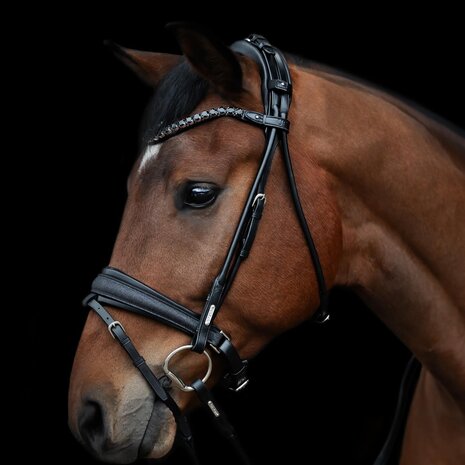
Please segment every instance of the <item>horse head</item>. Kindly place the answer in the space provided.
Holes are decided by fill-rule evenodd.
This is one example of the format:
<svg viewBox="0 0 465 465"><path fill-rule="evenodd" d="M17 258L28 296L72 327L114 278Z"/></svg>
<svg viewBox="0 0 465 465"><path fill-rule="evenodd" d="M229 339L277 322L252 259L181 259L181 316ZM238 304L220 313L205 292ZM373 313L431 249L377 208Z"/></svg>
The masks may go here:
<svg viewBox="0 0 465 465"><path fill-rule="evenodd" d="M209 34L189 26L178 24L172 27L184 56L137 51L116 47L117 55L155 89L142 139L140 154L128 178L128 198L110 264L200 315L211 285L224 260L263 155L265 140L263 129L231 118L220 118L153 144L153 137L166 125L212 108L246 108L252 111L263 111L260 71L253 60L225 46ZM274 337L311 317L320 304L318 282L290 195L282 154L279 150L271 167L267 187L267 202L251 253L239 270L215 322L231 339L242 359L253 357ZM159 402L119 345L114 343L97 315L91 311L84 328L74 362L69 393L69 423L74 435L97 457L108 462L129 463L140 457L159 458L172 448L177 424L165 403ZM309 156L303 163L313 180L299 186L327 283L331 285L341 247L336 210L331 198L318 194L326 180L319 176L319 170ZM164 374L162 367L168 353L190 342L190 337L181 331L115 307L108 307L111 315L122 324L156 376ZM170 366L187 384L202 376L206 369L206 358L189 350L173 357ZM294 131L290 141L293 156L303 159L306 149L298 141L304 127L299 124L299 112L306 110L300 106L288 115ZM183 413L196 405L195 398L189 393L170 387L169 392ZM225 365L215 352L207 349L213 360L213 371L207 385L213 386L221 377ZM297 67L291 66L295 94L299 94L300 81ZM317 221L324 215L324 225Z"/></svg>

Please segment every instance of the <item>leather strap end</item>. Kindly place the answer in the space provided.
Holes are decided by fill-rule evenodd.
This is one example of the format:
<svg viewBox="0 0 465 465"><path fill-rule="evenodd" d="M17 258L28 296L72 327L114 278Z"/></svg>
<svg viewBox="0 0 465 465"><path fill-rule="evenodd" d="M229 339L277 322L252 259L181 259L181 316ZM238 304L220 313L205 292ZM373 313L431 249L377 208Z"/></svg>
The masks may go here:
<svg viewBox="0 0 465 465"><path fill-rule="evenodd" d="M262 126L276 128L288 132L290 124L286 118L282 118L277 116L272 116L257 112L251 111L244 111L242 115L242 119L250 123Z"/></svg>

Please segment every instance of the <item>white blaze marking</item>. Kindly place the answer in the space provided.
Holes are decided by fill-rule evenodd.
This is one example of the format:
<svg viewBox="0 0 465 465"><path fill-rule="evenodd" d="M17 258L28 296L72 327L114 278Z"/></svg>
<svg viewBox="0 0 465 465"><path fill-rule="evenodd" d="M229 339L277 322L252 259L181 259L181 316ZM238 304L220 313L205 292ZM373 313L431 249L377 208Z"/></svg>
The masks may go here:
<svg viewBox="0 0 465 465"><path fill-rule="evenodd" d="M161 148L162 144L159 144L155 145L148 145L144 153L139 167L138 172L141 173L148 164L150 162L156 159L158 155Z"/></svg>

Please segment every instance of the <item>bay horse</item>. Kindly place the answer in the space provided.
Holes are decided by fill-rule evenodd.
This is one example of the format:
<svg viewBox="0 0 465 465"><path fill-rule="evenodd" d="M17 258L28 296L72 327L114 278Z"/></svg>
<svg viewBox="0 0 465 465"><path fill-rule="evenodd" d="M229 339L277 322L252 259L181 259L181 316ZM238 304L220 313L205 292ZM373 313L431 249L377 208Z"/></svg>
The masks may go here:
<svg viewBox="0 0 465 465"><path fill-rule="evenodd" d="M343 286L355 291L423 364L409 413L400 458L401 465L459 465L465 461L465 139L444 125L394 97L339 74L289 57L294 96L290 112L289 145L300 195L328 288ZM209 108L241 107L262 111L261 78L256 63L244 54L234 53L209 34L189 25L177 24L172 27L184 55L179 56L117 48L118 56L155 89L140 153L128 180L128 199L110 264L199 314L211 283L222 263L263 152L263 130L232 119L218 119L179 134L155 146L147 143L154 130ZM293 206L286 179L285 164L280 151L273 162L267 186L267 202L251 255L240 269L215 322L230 336L242 359L252 358L275 337L313 316L320 304L318 282ZM167 454L175 441L176 423L168 408L155 400L152 392L119 347L110 338L96 313L89 314L74 361L69 390L69 425L76 438L102 461L127 464L141 457L158 458ZM155 373L161 375L163 362L173 350L190 342L185 333L117 308L111 308ZM185 353L171 362L185 380L195 380L205 371L203 358ZM180 412L192 408L193 398L187 391L169 389ZM223 366L213 352L212 386L220 379Z"/></svg>

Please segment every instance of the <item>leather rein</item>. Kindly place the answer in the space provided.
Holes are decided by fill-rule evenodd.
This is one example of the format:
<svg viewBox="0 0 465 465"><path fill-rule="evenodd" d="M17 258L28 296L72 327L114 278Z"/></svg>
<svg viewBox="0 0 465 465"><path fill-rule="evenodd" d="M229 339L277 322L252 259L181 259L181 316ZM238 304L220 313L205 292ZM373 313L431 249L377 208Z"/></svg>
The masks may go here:
<svg viewBox="0 0 465 465"><path fill-rule="evenodd" d="M178 431L194 463L199 463L194 451L192 436L189 423L168 391L171 384L186 392L195 392L212 417L218 429L230 442L244 464L251 464L250 460L241 445L232 426L206 386L212 367L212 360L207 348L211 349L225 359L227 368L223 381L225 386L234 391L242 390L249 381L247 373L247 361L241 359L231 339L213 323L231 287L240 266L250 253L266 202L265 188L277 146L281 147L294 208L308 247L319 286L320 307L314 318L319 322L328 320L327 303L328 293L319 257L300 202L289 151L287 136L289 129L288 114L291 102L292 84L288 65L282 53L261 36L253 35L246 39L235 43L231 47L233 51L248 56L259 65L264 113L239 108L225 107L213 108L180 120L162 129L148 144L155 145L194 127L222 117L230 117L246 123L261 126L265 134L265 147L262 158L221 269L213 282L202 312L198 314L132 277L112 267L106 267L92 283L91 292L84 301L106 324L111 335L122 346L152 390L156 400L163 402L172 412L177 423ZM163 367L165 375L158 379L138 351L120 322L115 320L106 309L105 305L123 309L152 319L190 335L192 339L190 344L177 348L166 357ZM170 370L169 364L173 356L182 351L193 351L206 357L209 366L205 376L188 385Z"/></svg>

